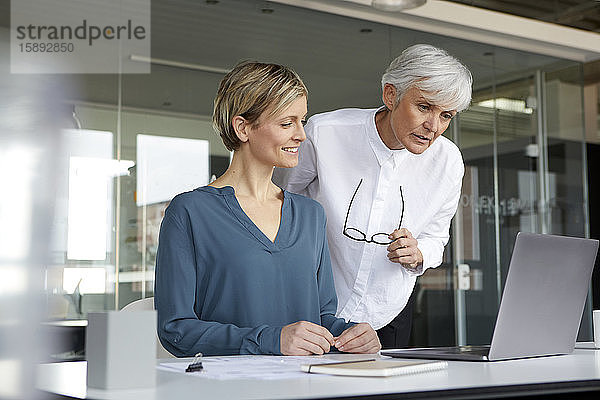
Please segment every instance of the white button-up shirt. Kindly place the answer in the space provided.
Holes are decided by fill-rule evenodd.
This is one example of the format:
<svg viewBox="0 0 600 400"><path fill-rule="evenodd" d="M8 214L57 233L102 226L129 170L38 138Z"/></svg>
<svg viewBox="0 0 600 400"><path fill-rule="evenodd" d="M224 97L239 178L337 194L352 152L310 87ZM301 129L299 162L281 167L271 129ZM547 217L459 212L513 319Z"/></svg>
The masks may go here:
<svg viewBox="0 0 600 400"><path fill-rule="evenodd" d="M405 306L415 285L416 277L426 269L441 265L444 247L449 240L449 226L458 204L464 168L461 152L451 141L442 136L436 139L424 153L416 155L405 150L391 150L382 142L375 125L376 109L344 109L313 116L306 126L307 140L300 146L299 165L291 170L276 170L274 181L284 183L287 190L309 196L322 204L328 217L327 231L338 302L337 315L347 320L370 323L375 330L388 324ZM418 247L423 255L424 263L417 271L411 271L388 260L386 245L356 241L343 235L343 226L348 212L347 228L355 228L365 233L367 239L378 233L390 233L398 228L403 213L402 227L408 229L418 241ZM349 210L350 201L361 179L362 183ZM403 211L400 186L404 201Z"/></svg>

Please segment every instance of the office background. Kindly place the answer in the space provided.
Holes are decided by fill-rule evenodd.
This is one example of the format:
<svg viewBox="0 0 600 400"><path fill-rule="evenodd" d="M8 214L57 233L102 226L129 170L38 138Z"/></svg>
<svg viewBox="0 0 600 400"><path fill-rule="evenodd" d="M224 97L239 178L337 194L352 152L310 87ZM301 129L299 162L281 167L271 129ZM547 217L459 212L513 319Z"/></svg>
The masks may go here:
<svg viewBox="0 0 600 400"><path fill-rule="evenodd" d="M418 280L411 345L484 344L490 341L516 232L521 231L600 237L600 215L593 205L598 203L600 136L598 125L600 62L558 57L549 52L517 50L508 40L501 46L405 28L388 23L275 2L231 0L153 0L152 5L152 59L150 75L69 75L59 77L70 89L61 103L62 151L68 161L56 167L56 195L49 244L51 257L44 270L44 320L86 319L87 312L120 309L132 301L153 295L154 268L159 226L169 199L175 194L207 183L226 169L230 156L211 126L212 99L222 75L240 60L256 60L281 63L294 67L309 87L309 115L342 107L374 107L380 105L380 77L387 64L407 46L424 42L443 48L460 59L474 72L473 105L455 120L445 134L461 148L466 166L462 197L442 266L426 273ZM591 16L598 12L597 2L560 1L541 15L597 32L600 26ZM595 295L588 300L579 339L591 339L590 315L593 301L600 308L600 293L596 282ZM0 1L0 39L8 41L9 1ZM574 7L590 21L559 14ZM456 3L491 3L464 1Z"/></svg>

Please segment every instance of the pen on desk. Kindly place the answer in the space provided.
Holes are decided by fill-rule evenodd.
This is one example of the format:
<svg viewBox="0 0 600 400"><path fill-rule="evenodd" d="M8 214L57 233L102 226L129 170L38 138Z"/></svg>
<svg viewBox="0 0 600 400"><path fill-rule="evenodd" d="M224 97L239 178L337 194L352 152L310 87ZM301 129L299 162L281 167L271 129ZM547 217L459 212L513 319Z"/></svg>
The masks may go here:
<svg viewBox="0 0 600 400"><path fill-rule="evenodd" d="M195 356L194 360L189 365L186 369L185 372L195 372L200 371L203 369L202 360L202 353L197 353Z"/></svg>
<svg viewBox="0 0 600 400"><path fill-rule="evenodd" d="M376 361L375 357L370 359L356 360L345 361L341 362L328 363L312 364L308 366L308 371L310 374L311 370L310 372L311 367L319 365L328 365L326 366L334 365L338 365L354 363L359 363L372 361Z"/></svg>

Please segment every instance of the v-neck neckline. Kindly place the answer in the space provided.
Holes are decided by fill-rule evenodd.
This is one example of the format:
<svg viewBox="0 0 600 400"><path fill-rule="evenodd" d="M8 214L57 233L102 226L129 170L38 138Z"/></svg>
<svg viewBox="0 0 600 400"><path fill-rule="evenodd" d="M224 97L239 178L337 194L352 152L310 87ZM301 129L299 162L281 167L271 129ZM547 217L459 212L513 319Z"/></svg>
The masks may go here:
<svg viewBox="0 0 600 400"><path fill-rule="evenodd" d="M284 224L287 219L287 211L289 199L289 193L282 188L283 197L284 196L279 224L277 232L273 241L262 231L246 213L241 206L235 194L235 189L231 186L216 187L212 186L205 186L217 191L224 196L225 201L232 212L247 231L272 252L275 251L279 251L285 233Z"/></svg>

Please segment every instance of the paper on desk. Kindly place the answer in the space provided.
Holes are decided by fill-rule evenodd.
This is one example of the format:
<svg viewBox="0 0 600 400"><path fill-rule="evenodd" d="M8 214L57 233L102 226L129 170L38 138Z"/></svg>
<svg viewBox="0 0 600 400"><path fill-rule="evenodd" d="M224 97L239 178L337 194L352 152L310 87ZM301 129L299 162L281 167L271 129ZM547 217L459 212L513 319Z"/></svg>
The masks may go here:
<svg viewBox="0 0 600 400"><path fill-rule="evenodd" d="M307 377L306 373L301 371L301 365L305 364L337 362L337 360L330 359L326 359L316 356L263 356L250 355L246 356L222 357L215 357L205 358L202 360L203 370L198 372L186 373L185 369L189 365L189 361L185 362L170 362L160 363L156 368L167 371L185 373L185 374L204 378L225 380L234 379L260 379L264 380L297 378L300 377Z"/></svg>

